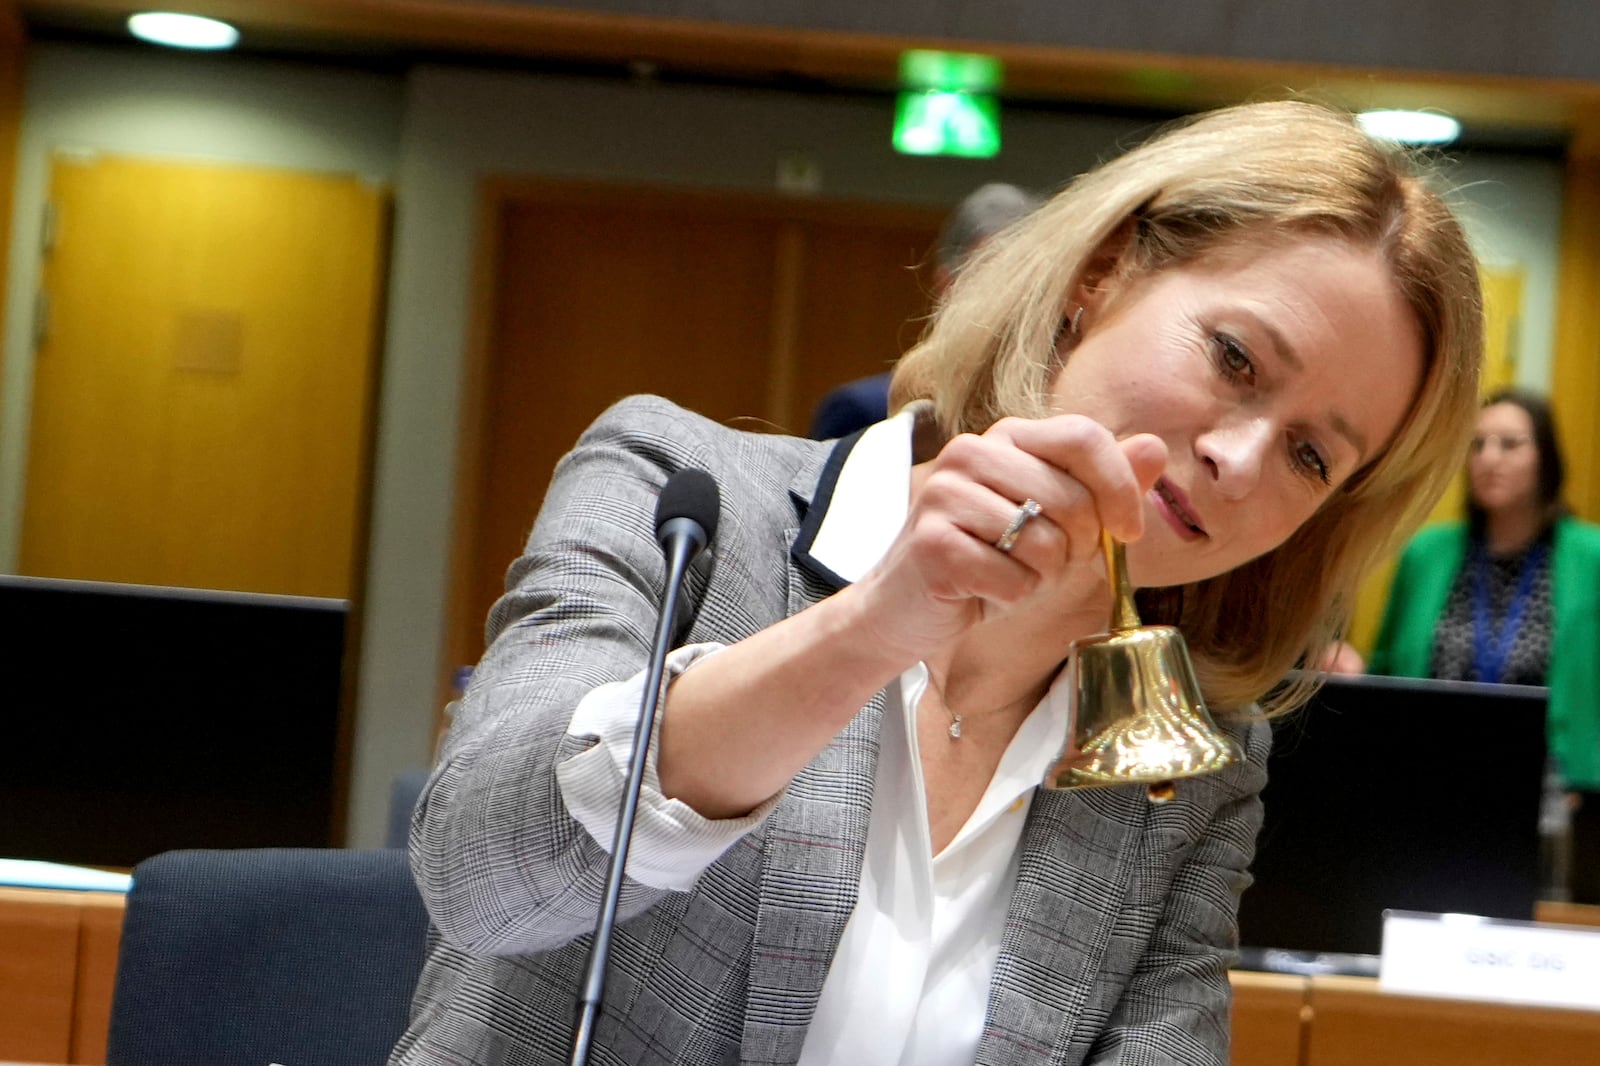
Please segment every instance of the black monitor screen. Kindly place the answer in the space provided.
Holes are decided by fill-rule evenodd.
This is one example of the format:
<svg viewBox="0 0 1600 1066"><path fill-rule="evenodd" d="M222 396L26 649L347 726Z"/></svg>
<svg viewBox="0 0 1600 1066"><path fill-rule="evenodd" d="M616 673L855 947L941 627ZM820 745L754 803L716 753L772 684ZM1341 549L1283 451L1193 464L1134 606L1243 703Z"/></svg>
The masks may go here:
<svg viewBox="0 0 1600 1066"><path fill-rule="evenodd" d="M1253 884L1243 895L1240 915L1241 943L1246 947L1377 955L1385 908L1530 920L1539 882L1539 818L1545 757L1546 689L1380 677L1333 677L1308 706L1276 723Z"/></svg>
<svg viewBox="0 0 1600 1066"><path fill-rule="evenodd" d="M6 768L0 779L0 856L126 867L162 850L195 847L326 846L333 842L338 733L347 608L344 601L0 576L0 651Z"/></svg>

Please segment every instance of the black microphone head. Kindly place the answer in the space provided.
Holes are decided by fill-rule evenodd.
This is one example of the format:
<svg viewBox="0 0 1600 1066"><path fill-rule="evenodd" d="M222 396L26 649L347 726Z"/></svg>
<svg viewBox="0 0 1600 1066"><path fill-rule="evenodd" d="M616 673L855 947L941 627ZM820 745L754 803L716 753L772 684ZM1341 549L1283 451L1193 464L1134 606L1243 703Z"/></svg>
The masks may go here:
<svg viewBox="0 0 1600 1066"><path fill-rule="evenodd" d="M685 468L671 475L661 491L657 505L655 527L659 539L668 523L674 519L688 519L702 527L707 544L714 539L718 524L720 507L720 494L716 481L708 472L695 468Z"/></svg>

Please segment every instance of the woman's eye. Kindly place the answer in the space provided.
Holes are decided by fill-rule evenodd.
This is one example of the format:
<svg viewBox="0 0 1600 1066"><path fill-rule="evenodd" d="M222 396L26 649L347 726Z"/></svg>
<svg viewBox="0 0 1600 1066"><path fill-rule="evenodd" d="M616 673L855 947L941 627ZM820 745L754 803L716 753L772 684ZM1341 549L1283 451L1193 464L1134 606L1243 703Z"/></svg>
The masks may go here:
<svg viewBox="0 0 1600 1066"><path fill-rule="evenodd" d="M1299 469L1310 476L1314 476L1326 484L1331 483L1330 469L1327 463L1314 445L1307 442L1303 442L1295 448L1295 460Z"/></svg>
<svg viewBox="0 0 1600 1066"><path fill-rule="evenodd" d="M1214 343L1218 365L1225 376L1232 380L1248 380L1254 377L1254 366L1244 347L1235 339L1223 334L1219 334L1214 337Z"/></svg>

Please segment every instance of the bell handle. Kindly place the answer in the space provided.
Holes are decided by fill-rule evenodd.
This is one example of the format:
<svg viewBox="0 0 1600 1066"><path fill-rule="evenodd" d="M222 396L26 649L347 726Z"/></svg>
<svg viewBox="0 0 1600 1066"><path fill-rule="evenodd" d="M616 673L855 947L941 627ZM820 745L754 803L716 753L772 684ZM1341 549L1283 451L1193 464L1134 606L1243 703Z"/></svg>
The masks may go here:
<svg viewBox="0 0 1600 1066"><path fill-rule="evenodd" d="M1127 576L1125 546L1102 527L1101 534L1101 544L1106 566L1108 586L1111 597L1111 611L1110 632L1123 633L1139 628L1141 624L1134 600L1133 591Z"/></svg>

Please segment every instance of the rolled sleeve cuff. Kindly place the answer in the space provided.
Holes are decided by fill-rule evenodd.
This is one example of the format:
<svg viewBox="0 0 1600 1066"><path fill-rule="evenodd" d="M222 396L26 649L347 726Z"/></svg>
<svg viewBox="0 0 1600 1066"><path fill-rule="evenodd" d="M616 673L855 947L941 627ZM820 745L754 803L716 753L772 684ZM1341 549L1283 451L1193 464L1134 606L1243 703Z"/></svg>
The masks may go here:
<svg viewBox="0 0 1600 1066"><path fill-rule="evenodd" d="M707 819L682 802L662 796L658 774L659 716L650 737L644 775L624 872L634 881L659 890L684 891L692 888L700 873L741 837L759 825L777 805L777 795L747 815L733 819ZM630 678L597 687L581 700L566 731L570 737L596 736L599 742L556 766L557 780L569 812L604 850L610 852L626 781L644 691L645 671ZM666 688L689 667L724 648L719 643L688 645L669 654L663 681Z"/></svg>

